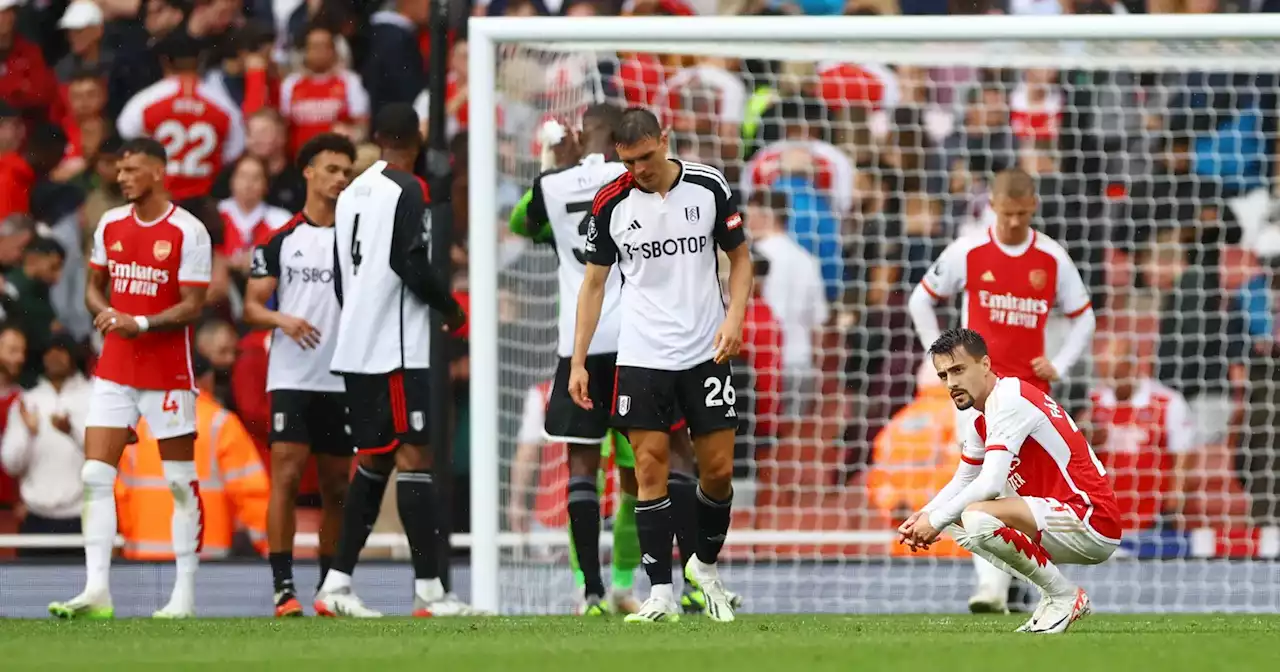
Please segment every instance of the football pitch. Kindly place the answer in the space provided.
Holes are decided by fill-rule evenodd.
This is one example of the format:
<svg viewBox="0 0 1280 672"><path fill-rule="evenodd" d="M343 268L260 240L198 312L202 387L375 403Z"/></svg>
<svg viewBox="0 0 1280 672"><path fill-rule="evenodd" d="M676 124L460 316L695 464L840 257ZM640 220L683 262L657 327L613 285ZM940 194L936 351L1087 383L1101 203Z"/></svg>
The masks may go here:
<svg viewBox="0 0 1280 672"><path fill-rule="evenodd" d="M957 672L1141 670L1151 672L1280 670L1280 616L1091 616L1063 636L1036 636L1009 632L1023 620L1017 617L908 616L745 616L731 624L715 624L701 617L687 617L675 625L632 625L613 619L546 617L369 621L226 619L161 622L140 619L109 622L0 621L0 670L109 670L118 669L211 670L290 669L296 664L307 670L389 670L410 669L521 672L663 672L688 669L694 672L943 670Z"/></svg>

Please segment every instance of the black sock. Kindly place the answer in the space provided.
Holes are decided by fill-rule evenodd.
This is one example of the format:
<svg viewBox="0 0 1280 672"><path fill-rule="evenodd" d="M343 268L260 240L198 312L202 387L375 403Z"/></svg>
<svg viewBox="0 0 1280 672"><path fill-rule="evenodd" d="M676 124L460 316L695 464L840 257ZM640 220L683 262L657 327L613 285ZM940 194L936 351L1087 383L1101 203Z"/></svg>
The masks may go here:
<svg viewBox="0 0 1280 672"><path fill-rule="evenodd" d="M333 559L333 555L318 555L319 571L319 584L317 584L317 592L320 589L327 574L329 569L332 565Z"/></svg>
<svg viewBox="0 0 1280 672"><path fill-rule="evenodd" d="M679 550L682 569L697 550L698 526L696 498L697 480L690 474L679 472L671 472L668 482L668 492L672 507L672 518L675 531L675 539Z"/></svg>
<svg viewBox="0 0 1280 672"><path fill-rule="evenodd" d="M642 564L652 585L672 584L672 560L673 528L671 500L666 496L658 499L637 502L635 509L637 530L642 556Z"/></svg>
<svg viewBox="0 0 1280 672"><path fill-rule="evenodd" d="M352 574L371 531L377 520L388 483L388 475L371 472L362 467L357 467L356 472L350 484L347 497L344 503L343 526L339 540L337 553L332 560L331 569L348 574Z"/></svg>
<svg viewBox="0 0 1280 672"><path fill-rule="evenodd" d="M601 513L597 477L571 477L567 486L568 494L567 503L570 531L578 561L579 568L583 573L586 595L604 598L605 592L601 572L599 549L599 540L601 524L600 517Z"/></svg>
<svg viewBox="0 0 1280 672"><path fill-rule="evenodd" d="M697 521L699 533L697 544L697 556L700 561L707 564L712 564L716 562L729 528L731 519L732 491L725 500L714 500L699 487L696 492L697 504Z"/></svg>
<svg viewBox="0 0 1280 672"><path fill-rule="evenodd" d="M437 553L437 522L435 514L438 505L431 473L427 471L400 471L397 476L397 506L410 548L415 579L434 579L439 577L439 563Z"/></svg>
<svg viewBox="0 0 1280 672"><path fill-rule="evenodd" d="M268 557L272 572L274 592L279 593L283 592L296 593L293 578L292 566L293 558L292 552L271 552Z"/></svg>

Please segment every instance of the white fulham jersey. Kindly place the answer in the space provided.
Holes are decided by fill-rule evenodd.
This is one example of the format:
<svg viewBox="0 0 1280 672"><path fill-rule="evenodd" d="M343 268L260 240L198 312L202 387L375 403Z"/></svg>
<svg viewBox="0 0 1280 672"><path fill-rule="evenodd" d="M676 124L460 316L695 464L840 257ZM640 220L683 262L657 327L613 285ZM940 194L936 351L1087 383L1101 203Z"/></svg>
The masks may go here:
<svg viewBox="0 0 1280 672"><path fill-rule="evenodd" d="M430 266L430 242L423 184L412 174L389 167L385 161L378 161L356 178L338 197L336 213L335 291L342 306L331 370L337 373L382 374L401 369L425 369L429 367L431 335L430 307L456 314L460 309L445 284L435 277Z"/></svg>
<svg viewBox="0 0 1280 672"><path fill-rule="evenodd" d="M342 378L330 372L341 308L334 291L334 226L322 227L313 224L300 212L264 245L254 249L251 272L253 278L275 278L277 282L276 294L279 312L304 319L319 331L320 343L315 349L304 349L279 329L274 330L270 342L267 390L297 390L319 392L343 392L345 388Z"/></svg>
<svg viewBox="0 0 1280 672"><path fill-rule="evenodd" d="M623 279L617 365L676 371L689 370L714 356L714 337L727 314L718 276L716 246L729 251L746 242L742 219L725 178L719 171L706 165L676 160L681 170L666 197L642 189L627 172L601 189L594 201L585 245L590 264L619 266Z"/></svg>
<svg viewBox="0 0 1280 672"><path fill-rule="evenodd" d="M532 222L550 222L559 263L559 338L558 355L570 358L573 350L576 326L576 307L586 268L587 256L585 249L592 203L598 191L627 170L620 162L607 162L602 154L590 154L574 166L545 173L535 180L526 216ZM620 271L614 267L608 276L599 324L589 347L588 354L617 353L620 320L619 299L622 284Z"/></svg>

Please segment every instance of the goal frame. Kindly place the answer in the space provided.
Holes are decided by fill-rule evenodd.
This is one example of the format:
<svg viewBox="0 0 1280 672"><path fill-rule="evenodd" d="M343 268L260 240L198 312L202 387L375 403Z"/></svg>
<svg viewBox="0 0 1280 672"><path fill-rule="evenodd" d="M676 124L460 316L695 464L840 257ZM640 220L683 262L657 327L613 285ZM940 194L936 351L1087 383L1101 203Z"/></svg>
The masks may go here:
<svg viewBox="0 0 1280 672"><path fill-rule="evenodd" d="M470 120L468 201L473 226L469 227L471 463L471 599L476 608L498 612L501 536L501 487L498 425L499 405L498 258L498 207L492 195L498 179L496 131L497 48L503 44L560 42L599 45L612 51L629 44L709 43L716 36L731 36L742 43L972 42L1280 40L1280 14L1214 14L1208 15L790 17L783 20L770 17L711 16L701 17L471 18L468 25Z"/></svg>

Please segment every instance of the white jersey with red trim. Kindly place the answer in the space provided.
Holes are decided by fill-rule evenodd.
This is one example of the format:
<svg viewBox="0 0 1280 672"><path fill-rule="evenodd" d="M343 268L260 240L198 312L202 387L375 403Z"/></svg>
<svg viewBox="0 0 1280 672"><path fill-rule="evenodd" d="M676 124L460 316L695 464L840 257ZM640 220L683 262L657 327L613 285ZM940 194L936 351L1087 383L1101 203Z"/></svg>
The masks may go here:
<svg viewBox="0 0 1280 672"><path fill-rule="evenodd" d="M116 123L119 135L126 140L142 137L151 137L163 144L167 153L166 187L172 197L177 201L209 195L217 176L225 165L238 158L245 148L245 129L240 109L226 97L224 90L201 81L193 76L170 76L144 89L131 98L121 111Z"/></svg>
<svg viewBox="0 0 1280 672"><path fill-rule="evenodd" d="M986 401L985 411L977 416L972 425L964 428L963 461L980 465L987 451L1008 450L1014 457L1006 488L1019 496L1054 499L1071 508L1081 521L1100 538L1118 544L1122 534L1121 516L1114 493L1104 468L1073 419L1054 399L1030 383L1014 378L1000 378Z"/></svg>
<svg viewBox="0 0 1280 672"><path fill-rule="evenodd" d="M989 229L962 237L948 245L920 283L934 299L946 299L963 292L962 325L980 333L987 342L997 375L1021 378L1048 393L1049 383L1038 378L1031 366L1032 360L1045 355L1045 333L1050 311L1055 307L1072 319L1092 307L1090 296L1077 268L1061 245L1033 229L1027 241L1018 246L1007 246L996 240L993 230Z"/></svg>
<svg viewBox="0 0 1280 672"><path fill-rule="evenodd" d="M90 266L109 274L109 301L113 309L132 316L151 316L177 305L181 300L180 287L186 285L207 286L210 281L212 252L209 235L203 223L185 210L171 204L163 216L151 223L137 219L132 206L114 208L103 215L95 233ZM177 329L149 331L131 339L107 333L95 377L133 388L151 390L194 390L191 354L192 326Z"/></svg>

